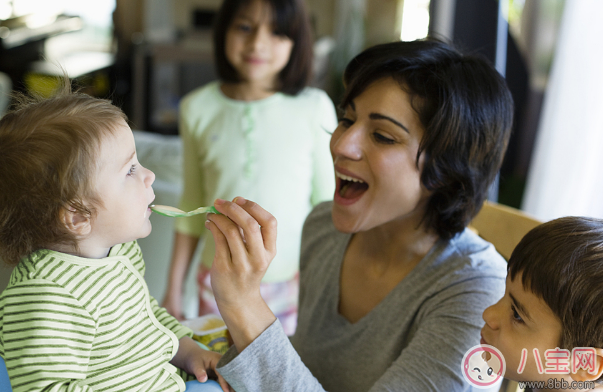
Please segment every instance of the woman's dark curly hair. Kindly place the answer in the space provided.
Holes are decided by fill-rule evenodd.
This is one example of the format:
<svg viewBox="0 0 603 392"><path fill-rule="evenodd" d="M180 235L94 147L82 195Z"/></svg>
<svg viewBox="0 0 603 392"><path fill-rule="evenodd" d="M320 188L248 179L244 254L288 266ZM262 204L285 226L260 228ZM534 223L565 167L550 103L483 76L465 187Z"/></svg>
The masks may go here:
<svg viewBox="0 0 603 392"><path fill-rule="evenodd" d="M374 46L357 55L348 65L344 74L345 93L340 107L345 108L372 83L383 78L392 77L411 97L411 103L425 129L416 160L418 166L420 154L425 154L421 182L431 193L423 220L444 239L449 239L462 230L480 210L488 190L500 167L506 150L513 121L513 100L504 79L486 59L472 55L464 55L446 43L432 39L408 42L395 42Z"/></svg>

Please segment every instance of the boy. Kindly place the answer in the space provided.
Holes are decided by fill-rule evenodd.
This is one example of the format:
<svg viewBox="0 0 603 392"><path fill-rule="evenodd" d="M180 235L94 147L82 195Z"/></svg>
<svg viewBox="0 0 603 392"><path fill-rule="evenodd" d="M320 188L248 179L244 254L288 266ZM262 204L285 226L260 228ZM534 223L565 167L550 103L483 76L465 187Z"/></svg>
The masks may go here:
<svg viewBox="0 0 603 392"><path fill-rule="evenodd" d="M47 100L22 98L18 108L0 120L0 260L16 266L6 289L0 296L0 356L4 359L14 391L175 391L212 389L193 380L205 381L219 359L219 354L203 350L190 338L192 331L182 326L151 298L143 278L145 267L136 239L146 237L151 231L149 204L155 199L152 187L155 175L138 163L133 136L122 111L108 102L82 94L72 94L67 82L63 92ZM221 385L227 390L228 386L220 377Z"/></svg>
<svg viewBox="0 0 603 392"><path fill-rule="evenodd" d="M603 221L594 218L574 217L565 217L542 224L530 231L516 247L509 261L505 295L499 302L484 311L483 318L486 323L481 332L481 343L495 346L503 355L506 362L506 377L520 382L520 387L528 387L535 391L542 389L591 389L600 383L603 366Z"/></svg>

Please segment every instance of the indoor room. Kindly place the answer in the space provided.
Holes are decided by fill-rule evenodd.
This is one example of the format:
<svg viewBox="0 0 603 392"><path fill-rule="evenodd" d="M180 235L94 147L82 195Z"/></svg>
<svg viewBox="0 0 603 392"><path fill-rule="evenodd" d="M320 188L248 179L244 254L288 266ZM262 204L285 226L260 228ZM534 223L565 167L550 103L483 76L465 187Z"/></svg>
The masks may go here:
<svg viewBox="0 0 603 392"><path fill-rule="evenodd" d="M603 290L603 172L603 144L601 48L603 1L587 0L0 0L0 211L0 360L0 390L146 391L392 391L535 391L547 389L599 389L603 365L603 318L595 294ZM107 174L120 161L121 178Z"/></svg>

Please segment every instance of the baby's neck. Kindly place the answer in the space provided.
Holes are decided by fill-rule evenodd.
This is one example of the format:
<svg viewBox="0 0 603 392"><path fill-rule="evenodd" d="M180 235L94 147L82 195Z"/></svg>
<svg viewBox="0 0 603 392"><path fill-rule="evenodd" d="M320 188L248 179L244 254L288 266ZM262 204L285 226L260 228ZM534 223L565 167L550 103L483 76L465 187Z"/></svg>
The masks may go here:
<svg viewBox="0 0 603 392"><path fill-rule="evenodd" d="M64 244L57 244L47 247L51 250L63 253L72 255L83 258L95 259L99 259L107 257L111 248L104 248L94 247L92 248L81 242L76 250L72 245Z"/></svg>
<svg viewBox="0 0 603 392"><path fill-rule="evenodd" d="M265 99L273 95L275 91L272 87L257 83L242 82L238 83L222 83L221 88L222 93L228 97L235 100L250 101Z"/></svg>

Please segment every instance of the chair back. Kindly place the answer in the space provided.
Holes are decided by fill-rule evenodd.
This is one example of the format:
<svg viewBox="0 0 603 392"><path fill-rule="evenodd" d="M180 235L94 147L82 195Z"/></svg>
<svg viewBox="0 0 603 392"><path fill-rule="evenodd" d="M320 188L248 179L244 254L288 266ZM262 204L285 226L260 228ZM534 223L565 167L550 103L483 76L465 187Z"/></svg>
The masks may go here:
<svg viewBox="0 0 603 392"><path fill-rule="evenodd" d="M469 227L477 233L481 237L494 245L498 252L507 260L510 258L513 250L527 232L538 225L542 222L517 209L492 202L486 201L480 211L470 224Z"/></svg>

